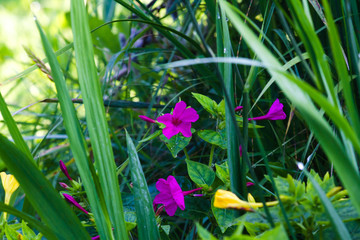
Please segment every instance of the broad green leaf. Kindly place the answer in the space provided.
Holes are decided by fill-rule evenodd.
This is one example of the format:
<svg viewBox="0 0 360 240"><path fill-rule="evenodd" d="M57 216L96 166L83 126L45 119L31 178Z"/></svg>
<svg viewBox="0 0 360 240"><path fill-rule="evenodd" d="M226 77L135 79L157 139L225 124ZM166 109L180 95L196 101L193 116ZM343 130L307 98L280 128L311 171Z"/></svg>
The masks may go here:
<svg viewBox="0 0 360 240"><path fill-rule="evenodd" d="M148 239L150 240L155 239L159 239L160 235L158 229L152 204L152 200L149 192L148 187L137 152L132 140L126 130L126 137L128 153L130 161L131 177L133 185L133 190L137 219L138 233L139 239Z"/></svg>
<svg viewBox="0 0 360 240"><path fill-rule="evenodd" d="M195 162L190 160L186 160L187 165L188 173L192 181L199 185L201 187L207 187L211 186L215 179L215 174L208 166L201 163Z"/></svg>
<svg viewBox="0 0 360 240"><path fill-rule="evenodd" d="M227 149L227 146L226 135L225 131L220 131L206 130L202 130L197 132L198 136L207 142L213 144L222 148L223 149Z"/></svg>
<svg viewBox="0 0 360 240"><path fill-rule="evenodd" d="M256 239L267 240L279 240L279 239L283 240L287 240L289 239L285 229L283 226L284 225L280 225L276 227L275 228L268 231L256 237Z"/></svg>
<svg viewBox="0 0 360 240"><path fill-rule="evenodd" d="M216 176L224 183L227 188L230 186L230 178L229 171L228 167L227 162L222 163L224 164L220 164L222 165L215 164L216 172Z"/></svg>
<svg viewBox="0 0 360 240"><path fill-rule="evenodd" d="M183 212L179 207L175 214L176 216L187 219L196 220L200 220L206 217L210 217L211 207L209 201L206 199L201 197L197 197L185 196L185 209Z"/></svg>
<svg viewBox="0 0 360 240"><path fill-rule="evenodd" d="M211 201L211 205L212 211L217 223L220 228L222 233L223 233L230 227L237 223L236 217L237 219L238 215L239 217L238 210L232 209L223 209L214 207L213 203L214 201L214 196Z"/></svg>
<svg viewBox="0 0 360 240"><path fill-rule="evenodd" d="M24 153L2 135L0 135L0 157L6 164L9 170L16 178L28 198L30 202L41 218L55 233L58 239L89 239L89 236L76 216L65 202L55 190L43 174Z"/></svg>
<svg viewBox="0 0 360 240"><path fill-rule="evenodd" d="M111 221L114 228L114 235L115 239L128 239L125 223L121 196L118 179L116 173L116 167L113 153L105 114L105 110L101 93L100 83L94 59L94 52L88 20L88 16L84 2L81 0L71 0L71 23L74 41L75 58L80 87L84 103L86 120L92 148L94 154L95 164Z"/></svg>
<svg viewBox="0 0 360 240"><path fill-rule="evenodd" d="M215 101L204 95L196 93L192 93L192 94L196 99L202 106L207 112L214 116L218 115L217 114L217 105Z"/></svg>
<svg viewBox="0 0 360 240"><path fill-rule="evenodd" d="M161 136L160 134L160 139L164 142L170 151L173 157L176 158L178 153L182 150L190 143L191 137L187 138L185 137L180 133L171 138L171 139L166 138L163 134ZM192 131L193 133L193 128Z"/></svg>

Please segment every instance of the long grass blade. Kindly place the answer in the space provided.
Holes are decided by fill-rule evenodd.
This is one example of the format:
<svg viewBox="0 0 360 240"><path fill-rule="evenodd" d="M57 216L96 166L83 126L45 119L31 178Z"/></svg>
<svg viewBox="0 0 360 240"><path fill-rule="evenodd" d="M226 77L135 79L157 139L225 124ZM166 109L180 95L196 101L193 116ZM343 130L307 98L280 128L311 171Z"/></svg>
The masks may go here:
<svg viewBox="0 0 360 240"><path fill-rule="evenodd" d="M95 220L99 234L102 238L111 239L112 235L112 228L108 212L105 204L104 197L99 186L97 192L96 185L99 185L99 181L97 176L94 172L92 164L89 160L89 156L87 148L87 144L81 131L80 125L76 115L75 109L71 100L62 72L55 55L48 40L38 22L36 20L36 24L38 28L46 55L50 65L54 82L58 93L58 96L64 120L64 124L69 138L70 146L76 162L87 196L89 200L92 211L95 217Z"/></svg>
<svg viewBox="0 0 360 240"><path fill-rule="evenodd" d="M80 86L84 102L86 115L86 119L95 160L95 165L99 176L107 207L114 229L115 239L128 239L127 234L121 197L118 181L116 174L116 169L105 113L99 80L94 60L94 53L86 9L83 0L71 0L71 21L74 38L74 47Z"/></svg>
<svg viewBox="0 0 360 240"><path fill-rule="evenodd" d="M158 229L152 204L152 200L149 192L148 187L142 168L141 164L139 160L136 148L132 140L126 131L126 137L128 153L130 161L131 177L133 185L133 190L137 220L138 231L139 239L146 239L150 240L155 239L159 239L160 235Z"/></svg>

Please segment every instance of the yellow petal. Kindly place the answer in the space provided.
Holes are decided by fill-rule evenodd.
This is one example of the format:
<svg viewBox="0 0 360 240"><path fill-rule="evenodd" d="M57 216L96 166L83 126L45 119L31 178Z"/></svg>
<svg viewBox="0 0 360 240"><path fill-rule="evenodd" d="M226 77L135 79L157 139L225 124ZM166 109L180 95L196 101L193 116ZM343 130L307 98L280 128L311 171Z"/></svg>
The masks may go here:
<svg viewBox="0 0 360 240"><path fill-rule="evenodd" d="M215 194L214 207L221 208L232 208L241 209L249 211L252 210L251 205L248 203L239 199L235 194L229 191L221 190L220 188Z"/></svg>
<svg viewBox="0 0 360 240"><path fill-rule="evenodd" d="M13 175L9 174L4 173L6 172L1 172L0 175L2 182L3 187L5 192L6 193L11 195L14 191L16 191L19 186L19 184Z"/></svg>

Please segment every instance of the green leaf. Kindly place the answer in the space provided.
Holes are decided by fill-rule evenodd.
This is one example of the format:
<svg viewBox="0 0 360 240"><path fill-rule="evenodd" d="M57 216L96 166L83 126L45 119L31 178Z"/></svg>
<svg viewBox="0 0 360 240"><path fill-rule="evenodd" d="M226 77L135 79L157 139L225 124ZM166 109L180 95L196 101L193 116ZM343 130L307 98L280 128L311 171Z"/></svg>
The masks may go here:
<svg viewBox="0 0 360 240"><path fill-rule="evenodd" d="M73 212L52 186L42 173L24 153L2 135L0 135L0 157L6 164L9 170L16 178L28 198L30 202L41 218L56 234L57 238L66 240L69 239L89 239L89 236Z"/></svg>
<svg viewBox="0 0 360 240"><path fill-rule="evenodd" d="M197 132L198 136L207 142L220 147L223 149L227 149L227 146L226 135L225 131L220 131L206 130L202 130Z"/></svg>
<svg viewBox="0 0 360 240"><path fill-rule="evenodd" d="M211 206L213 214L220 228L222 233L224 233L227 229L237 223L236 219L238 216L238 210L232 209L223 209L214 207L213 203L214 201L214 196L211 201Z"/></svg>
<svg viewBox="0 0 360 240"><path fill-rule="evenodd" d="M217 110L217 105L215 101L204 95L196 93L192 93L192 94L196 99L203 107L206 111L210 113L211 115L216 116L218 111Z"/></svg>
<svg viewBox="0 0 360 240"><path fill-rule="evenodd" d="M17 240L19 239L19 235L22 235L19 233L10 226L7 223L5 226L5 234L7 239L10 240Z"/></svg>
<svg viewBox="0 0 360 240"><path fill-rule="evenodd" d="M305 174L310 180L316 190L328 216L333 228L336 233L338 237L338 239L351 239L351 236L348 231L334 207L324 192L311 174L309 174L305 169L303 170Z"/></svg>
<svg viewBox="0 0 360 240"><path fill-rule="evenodd" d="M152 200L149 192L148 187L137 152L132 140L126 130L126 137L128 153L130 161L131 177L133 185L133 190L135 206L137 216L137 220L138 232L139 239L148 239L150 240L155 239L159 239L160 235L158 229L152 204Z"/></svg>
<svg viewBox="0 0 360 240"><path fill-rule="evenodd" d="M191 137L187 138L185 137L180 133L171 138L171 139L166 138L163 134L161 136L160 134L160 139L164 142L170 151L173 157L176 158L178 153L186 147L189 143L191 139ZM192 128L192 132L194 132L193 130Z"/></svg>
<svg viewBox="0 0 360 240"><path fill-rule="evenodd" d="M195 162L190 160L186 160L188 173L192 181L194 182L201 187L207 187L211 186L215 179L215 174L208 166L201 163Z"/></svg>
<svg viewBox="0 0 360 240"><path fill-rule="evenodd" d="M80 87L84 103L86 120L95 161L96 170L97 170L109 215L113 226L115 239L128 239L125 223L121 196L118 179L116 173L116 167L113 153L105 114L105 110L101 93L100 83L94 60L94 50L88 20L88 15L86 11L85 5L83 0L71 0L71 23L74 40L75 57Z"/></svg>
<svg viewBox="0 0 360 240"><path fill-rule="evenodd" d="M230 178L229 171L228 167L227 162L222 163L224 164L220 164L222 165L215 164L216 171L216 175L225 185L228 189L230 186Z"/></svg>
<svg viewBox="0 0 360 240"><path fill-rule="evenodd" d="M33 230L28 227L26 222L25 221L21 221L23 222L21 223L23 236L24 237L28 239L32 239L36 237L36 235Z"/></svg>
<svg viewBox="0 0 360 240"><path fill-rule="evenodd" d="M289 239L285 229L283 226L284 225L280 225L276 227L275 228L268 231L256 237L256 239L267 240L279 240L279 239L283 240L287 240Z"/></svg>
<svg viewBox="0 0 360 240"><path fill-rule="evenodd" d="M197 222L196 223L196 224L198 235L201 240L217 240L217 238L215 237L208 231L204 228Z"/></svg>

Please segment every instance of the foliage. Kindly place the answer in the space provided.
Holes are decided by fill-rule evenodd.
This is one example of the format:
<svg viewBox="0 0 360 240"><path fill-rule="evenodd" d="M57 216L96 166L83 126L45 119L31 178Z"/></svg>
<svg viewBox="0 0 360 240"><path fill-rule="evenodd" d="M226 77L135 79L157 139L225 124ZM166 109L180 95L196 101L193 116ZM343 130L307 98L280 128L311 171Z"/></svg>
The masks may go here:
<svg viewBox="0 0 360 240"><path fill-rule="evenodd" d="M3 239L87 239L91 237L105 239L330 239L360 239L360 177L359 172L360 138L359 91L360 87L359 42L360 21L358 0L264 1L256 0L232 1L147 1L119 0L89 1L71 0L69 7L41 1L31 3L32 11L37 17L35 22L24 20L24 0L4 1L4 6L18 16L18 22L10 26L24 25L24 34L34 28L33 35L19 44L24 37L20 31L14 48L7 36L14 36L10 31L0 42L0 68L4 73L1 81L0 110L2 117L0 143L0 170L14 176L21 186L10 193L5 182L0 191L1 204L0 235ZM19 58L19 45L25 45L28 58ZM217 205L217 192L224 192L223 205ZM23 69L15 75L9 75L9 64L13 64L13 69ZM1 20L12 15L1 8Z"/></svg>

